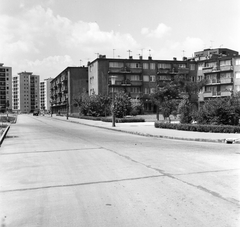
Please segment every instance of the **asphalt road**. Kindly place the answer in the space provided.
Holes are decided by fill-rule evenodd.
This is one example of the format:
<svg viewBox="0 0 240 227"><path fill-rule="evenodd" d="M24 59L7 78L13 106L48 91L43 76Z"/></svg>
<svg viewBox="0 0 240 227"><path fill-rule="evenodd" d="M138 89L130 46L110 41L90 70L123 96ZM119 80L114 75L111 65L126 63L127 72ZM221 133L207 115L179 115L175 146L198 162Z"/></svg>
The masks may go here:
<svg viewBox="0 0 240 227"><path fill-rule="evenodd" d="M239 165L240 157L239 145L168 140L145 137L83 125L65 122L41 116L19 115L17 124L12 125L0 149L0 223L2 227L33 227L37 226L50 227L131 227L156 227L170 227L180 226L185 227L204 226L219 227L240 226L240 169Z"/></svg>

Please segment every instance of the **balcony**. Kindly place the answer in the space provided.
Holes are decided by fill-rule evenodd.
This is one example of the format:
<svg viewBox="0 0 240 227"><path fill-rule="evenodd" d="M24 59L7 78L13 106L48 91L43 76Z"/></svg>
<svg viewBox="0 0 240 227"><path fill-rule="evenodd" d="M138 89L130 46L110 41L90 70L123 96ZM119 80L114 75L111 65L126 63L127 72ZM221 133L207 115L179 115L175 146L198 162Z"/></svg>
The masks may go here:
<svg viewBox="0 0 240 227"><path fill-rule="evenodd" d="M178 74L188 74L189 72L189 68L178 68Z"/></svg>
<svg viewBox="0 0 240 227"><path fill-rule="evenodd" d="M142 86L143 85L143 81L130 81L131 85L134 86Z"/></svg>
<svg viewBox="0 0 240 227"><path fill-rule="evenodd" d="M229 65L222 65L224 66L220 66L220 71L232 71L233 70L233 66Z"/></svg>
<svg viewBox="0 0 240 227"><path fill-rule="evenodd" d="M68 91L67 86L62 86L61 91L61 92L65 92L66 93Z"/></svg>
<svg viewBox="0 0 240 227"><path fill-rule="evenodd" d="M127 79L128 80L115 81L115 84L111 84L111 83L110 81L109 86L141 86L143 85L143 81L131 81Z"/></svg>
<svg viewBox="0 0 240 227"><path fill-rule="evenodd" d="M61 79L62 82L67 81L67 75L63 75L62 74Z"/></svg>
<svg viewBox="0 0 240 227"><path fill-rule="evenodd" d="M232 92L230 91L221 91L221 96L231 96L232 94Z"/></svg>
<svg viewBox="0 0 240 227"><path fill-rule="evenodd" d="M223 84L229 84L233 83L233 78L227 78L225 79L220 79L220 83Z"/></svg>
<svg viewBox="0 0 240 227"><path fill-rule="evenodd" d="M206 83L206 85L219 84L220 84L220 81L215 78L213 79L208 79Z"/></svg>
<svg viewBox="0 0 240 227"><path fill-rule="evenodd" d="M157 72L157 74L169 74L171 70L172 69L166 68L167 69L159 68Z"/></svg>
<svg viewBox="0 0 240 227"><path fill-rule="evenodd" d="M135 68L124 67L120 68L109 68L109 69L108 73L111 74L117 73L120 74L129 74L133 73L134 74L138 74L142 73L142 68Z"/></svg>

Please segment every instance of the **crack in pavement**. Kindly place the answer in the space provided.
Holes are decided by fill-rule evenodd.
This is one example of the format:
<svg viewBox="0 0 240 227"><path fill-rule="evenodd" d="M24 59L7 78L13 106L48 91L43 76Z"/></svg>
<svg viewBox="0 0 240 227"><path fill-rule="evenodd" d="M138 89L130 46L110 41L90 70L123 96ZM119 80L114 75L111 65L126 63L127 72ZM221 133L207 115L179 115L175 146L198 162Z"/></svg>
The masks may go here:
<svg viewBox="0 0 240 227"><path fill-rule="evenodd" d="M22 191L30 191L35 190L48 189L55 188L68 187L83 186L87 185L102 184L110 183L121 182L128 181L139 180L153 178L164 177L164 175L153 175L151 176L140 177L130 178L120 179L116 180L102 181L91 182L79 183L71 184L53 185L40 187L24 188L15 189L5 190L0 190L0 193L19 192Z"/></svg>
<svg viewBox="0 0 240 227"><path fill-rule="evenodd" d="M36 151L22 152L18 152L4 153L0 153L0 156L7 155L14 155L29 154L42 153L57 152L75 151L80 150L89 150L102 149L102 147L97 147L95 148L84 148L68 149L54 150L50 150Z"/></svg>
<svg viewBox="0 0 240 227"><path fill-rule="evenodd" d="M232 198L226 198L219 194L220 193L215 192L203 187L200 185L196 185L180 179L176 177L174 177L178 175L167 173L163 170L156 168L152 167L151 165L147 165L141 162L135 160L130 157L119 153L110 149L107 149L107 150L120 156L135 163L137 163L144 166L148 168L156 171L164 176L178 181L188 185L197 189L205 192L212 195L212 196L216 197L225 201L236 205L240 207L240 201L237 200ZM208 171L211 172L220 172L220 170L216 170L218 171ZM202 172L198 172L200 173L193 173L196 174L202 174ZM236 170L237 169L232 169L229 171ZM227 171L228 171L230 170L224 170ZM184 174L181 174L181 175L185 175ZM186 175L188 175L189 174L185 174Z"/></svg>

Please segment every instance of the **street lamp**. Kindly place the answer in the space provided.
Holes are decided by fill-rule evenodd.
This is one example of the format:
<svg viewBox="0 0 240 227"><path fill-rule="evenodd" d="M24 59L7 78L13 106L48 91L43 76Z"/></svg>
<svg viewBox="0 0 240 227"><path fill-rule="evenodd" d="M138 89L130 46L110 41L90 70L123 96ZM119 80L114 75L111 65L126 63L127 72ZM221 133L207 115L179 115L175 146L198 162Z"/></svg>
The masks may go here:
<svg viewBox="0 0 240 227"><path fill-rule="evenodd" d="M111 76L110 79L111 79L112 91L112 127L113 127L117 126L115 124L115 117L114 106L115 108L114 101L115 97L114 96L114 89L113 85L115 85L115 83L117 76Z"/></svg>
<svg viewBox="0 0 240 227"><path fill-rule="evenodd" d="M68 102L68 94L66 94L66 118L68 121L68 111L69 107Z"/></svg>

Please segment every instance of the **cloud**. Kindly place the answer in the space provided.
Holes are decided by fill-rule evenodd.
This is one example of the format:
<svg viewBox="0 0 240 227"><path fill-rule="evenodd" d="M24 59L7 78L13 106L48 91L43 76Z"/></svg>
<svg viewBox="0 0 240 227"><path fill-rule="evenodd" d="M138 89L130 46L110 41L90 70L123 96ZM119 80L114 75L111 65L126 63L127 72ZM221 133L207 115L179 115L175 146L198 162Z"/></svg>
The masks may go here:
<svg viewBox="0 0 240 227"><path fill-rule="evenodd" d="M149 28L145 28L145 27L141 29L141 33L147 37L161 38L166 35L171 31L171 28L166 25L162 23L160 23L155 30L150 30Z"/></svg>
<svg viewBox="0 0 240 227"><path fill-rule="evenodd" d="M103 31L96 22L74 21L56 14L49 8L45 8L39 5L29 8L24 1L24 4L19 4L18 13L13 17L6 14L0 14L0 28L1 32L0 41L0 57L1 61L13 67L13 72L18 73L15 69L19 70L20 61L24 60L30 64L24 64L36 71L41 72L41 70L45 72L45 68L49 66L49 71L51 66L50 62L58 61L57 60L56 56L71 56L72 59L85 59L90 57L94 57L96 52L104 54L115 49L125 49L138 48L138 44L132 36L128 33L122 33L110 31ZM63 66L60 63L57 67L62 69ZM40 61L35 59L45 59ZM23 69L27 71L29 69Z"/></svg>

